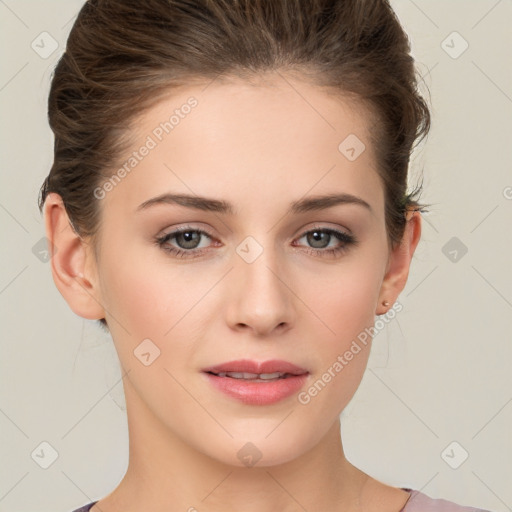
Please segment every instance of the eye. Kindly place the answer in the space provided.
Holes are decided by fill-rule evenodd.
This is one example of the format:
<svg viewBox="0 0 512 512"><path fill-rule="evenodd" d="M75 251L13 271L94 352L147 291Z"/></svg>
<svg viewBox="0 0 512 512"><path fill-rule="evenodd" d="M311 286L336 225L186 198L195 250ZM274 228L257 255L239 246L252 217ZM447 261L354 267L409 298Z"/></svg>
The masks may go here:
<svg viewBox="0 0 512 512"><path fill-rule="evenodd" d="M344 232L329 228L316 228L303 234L298 240L305 238L308 244L311 244L313 247L308 248L307 252L314 255L325 256L335 256L348 250L350 246L358 244L356 238L352 235ZM339 244L328 249L330 242L336 242Z"/></svg>
<svg viewBox="0 0 512 512"><path fill-rule="evenodd" d="M213 237L206 231L186 226L169 233L156 237L155 242L157 246L176 257L183 258L192 258L200 256L208 250L208 245L200 248L200 243L204 238L213 240ZM358 244L358 242L354 236L350 234L330 228L315 228L304 233L298 240L305 238L307 243L314 247L306 247L306 252L315 256L328 257L332 257L340 254L348 250L350 246ZM337 245L329 247L332 242L337 242ZM177 247L170 242L174 240Z"/></svg>
<svg viewBox="0 0 512 512"><path fill-rule="evenodd" d="M155 239L156 244L164 250L179 258L190 257L194 257L200 255L204 252L204 246L198 249L201 238L213 239L206 231L192 228L190 227L183 227L172 232L161 236ZM173 246L169 242L172 240L176 240L178 247Z"/></svg>

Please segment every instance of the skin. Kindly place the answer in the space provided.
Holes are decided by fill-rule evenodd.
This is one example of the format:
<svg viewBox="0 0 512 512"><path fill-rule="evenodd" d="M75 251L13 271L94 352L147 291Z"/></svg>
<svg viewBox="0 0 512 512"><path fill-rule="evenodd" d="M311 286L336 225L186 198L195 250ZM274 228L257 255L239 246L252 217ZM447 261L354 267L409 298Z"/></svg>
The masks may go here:
<svg viewBox="0 0 512 512"><path fill-rule="evenodd" d="M271 511L326 510L399 512L410 493L375 480L351 464L345 457L340 432L339 415L358 389L367 364L371 341L305 406L294 396L268 406L245 405L220 393L205 381L201 368L235 359L285 359L310 371L304 390L317 380L373 321L391 307L406 284L412 257L421 235L420 213L410 211L402 243L394 249L388 244L384 219L384 192L368 136L369 115L352 100L337 98L317 86L277 73L252 84L236 79L192 86L175 91L138 119L133 150L137 150L158 125L193 95L199 103L100 203L102 218L96 260L91 241L78 237L72 230L60 197L52 192L44 203L47 237L57 249L51 260L53 279L74 313L91 320L106 317L122 367L129 429L130 463L120 486L91 509L95 512L168 511ZM208 230L212 237L202 237L198 246L207 250L199 257L177 258L153 242L155 237L184 226ZM166 192L192 194L232 202L237 215L196 210L173 204L162 204L137 212L140 203ZM301 198L335 192L354 194L371 205L371 211L357 204L340 204L324 210L287 215L289 204ZM342 246L334 236L322 245L304 235L314 228L330 228L352 233L358 241L334 257L308 253L308 249ZM355 134L367 147L355 161L349 161L337 148L348 134ZM133 354L137 346L148 337L160 350L160 356L147 367ZM248 264L235 250L250 235L264 250L254 262ZM236 454L248 441L256 446L262 457L252 468L245 465ZM184 240L174 238L167 244L183 248Z"/></svg>

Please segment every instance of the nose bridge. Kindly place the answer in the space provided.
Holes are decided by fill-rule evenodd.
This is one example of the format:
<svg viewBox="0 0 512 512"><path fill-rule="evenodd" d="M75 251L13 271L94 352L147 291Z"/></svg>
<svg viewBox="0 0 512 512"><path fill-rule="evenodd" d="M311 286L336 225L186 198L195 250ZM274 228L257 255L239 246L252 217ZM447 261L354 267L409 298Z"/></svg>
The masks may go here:
<svg viewBox="0 0 512 512"><path fill-rule="evenodd" d="M268 332L282 324L290 324L293 319L293 299L290 291L286 284L286 277L283 273L283 264L279 251L275 250L270 233L265 239L265 245L250 235L240 243L236 249L236 255L235 271L232 277L234 279L236 292L233 298L230 321L233 326L243 324L260 333Z"/></svg>

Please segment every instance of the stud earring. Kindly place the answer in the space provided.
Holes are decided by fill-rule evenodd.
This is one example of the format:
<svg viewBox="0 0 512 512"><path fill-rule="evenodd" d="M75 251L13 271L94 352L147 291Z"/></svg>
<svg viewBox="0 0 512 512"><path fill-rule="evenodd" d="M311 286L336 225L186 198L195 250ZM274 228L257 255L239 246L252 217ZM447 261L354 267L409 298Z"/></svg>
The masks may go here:
<svg viewBox="0 0 512 512"><path fill-rule="evenodd" d="M384 301L383 300L382 305L386 307L389 306L389 302L388 301Z"/></svg>

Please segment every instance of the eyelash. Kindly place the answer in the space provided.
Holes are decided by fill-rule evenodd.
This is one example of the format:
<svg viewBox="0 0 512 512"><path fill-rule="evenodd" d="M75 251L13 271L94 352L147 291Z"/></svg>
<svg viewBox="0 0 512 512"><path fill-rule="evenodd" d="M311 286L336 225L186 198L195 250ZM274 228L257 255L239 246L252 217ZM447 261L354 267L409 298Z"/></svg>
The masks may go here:
<svg viewBox="0 0 512 512"><path fill-rule="evenodd" d="M307 235L314 232L319 232L332 235L344 244L342 246L331 249L324 249L306 248L306 252L315 256L328 257L334 257L345 252L352 246L357 245L358 241L354 236L347 233L330 228L314 228L303 233L298 239L302 238ZM183 227L172 232L155 238L155 242L158 247L178 258L192 258L201 256L207 249L194 249L186 250L167 245L166 244L178 235L188 232L192 232L207 236L210 239L214 238L206 231L190 227Z"/></svg>

